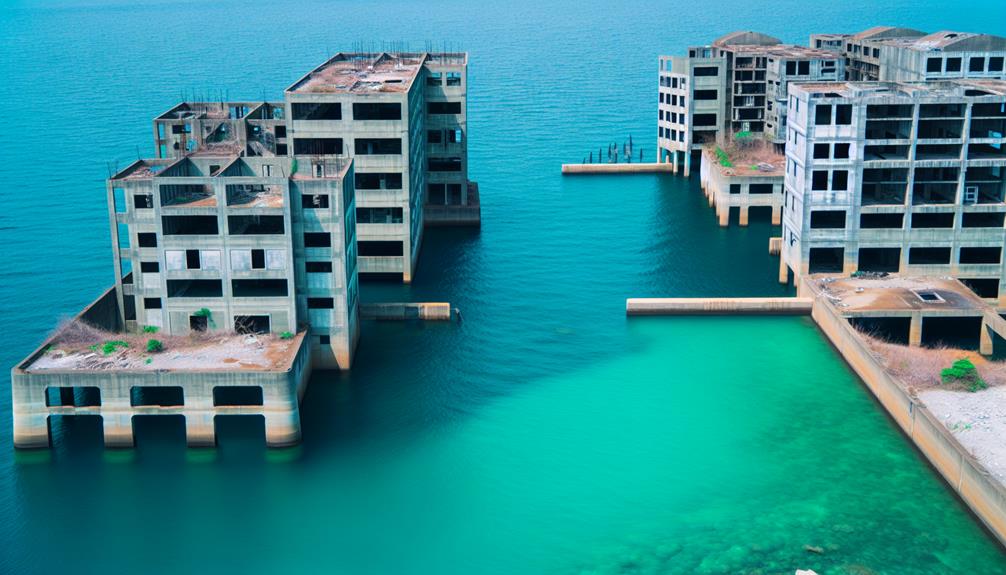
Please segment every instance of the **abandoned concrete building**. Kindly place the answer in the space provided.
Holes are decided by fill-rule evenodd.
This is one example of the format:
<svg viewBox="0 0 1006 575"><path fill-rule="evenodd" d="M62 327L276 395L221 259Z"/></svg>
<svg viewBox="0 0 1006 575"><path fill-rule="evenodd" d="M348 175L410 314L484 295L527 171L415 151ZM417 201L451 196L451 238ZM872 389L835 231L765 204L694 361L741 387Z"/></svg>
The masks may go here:
<svg viewBox="0 0 1006 575"><path fill-rule="evenodd" d="M480 225L480 205L477 183L468 180L467 124L467 53L339 53L286 88L284 102L183 102L154 119L155 143L159 158L176 158L189 155L298 156L354 158L360 274L396 277L411 283L418 261L424 225Z"/></svg>
<svg viewBox="0 0 1006 575"><path fill-rule="evenodd" d="M713 143L722 144L734 134L741 132L758 135L774 143L781 149L785 141L787 86L791 81L830 81L844 79L844 61L831 52L794 45L784 45L779 39L756 32L734 32L718 39L708 46L690 47L686 57L664 56L659 58L658 117L658 162L672 162L688 176L703 147Z"/></svg>
<svg viewBox="0 0 1006 575"><path fill-rule="evenodd" d="M177 335L216 327L258 333L297 332L299 327L308 323L315 367L348 369L359 333L355 211L352 160L285 157L211 156L189 155L176 160L139 160L108 181L109 204L120 323L127 332L135 332L144 326L154 326L166 334Z"/></svg>
<svg viewBox="0 0 1006 575"><path fill-rule="evenodd" d="M856 34L818 34L810 36L810 46L835 52L843 56L846 68L846 79L854 81L886 81L909 82L966 78L987 79L1005 79L1006 38L993 35L951 31L942 31L929 34L909 28L877 26Z"/></svg>
<svg viewBox="0 0 1006 575"><path fill-rule="evenodd" d="M1002 258L1006 206L1006 80L955 80L923 83L865 82L791 84L784 199L780 280L785 282L791 272L798 278L814 273L893 272L909 276L951 276L959 279L982 297L1006 306L1006 270Z"/></svg>

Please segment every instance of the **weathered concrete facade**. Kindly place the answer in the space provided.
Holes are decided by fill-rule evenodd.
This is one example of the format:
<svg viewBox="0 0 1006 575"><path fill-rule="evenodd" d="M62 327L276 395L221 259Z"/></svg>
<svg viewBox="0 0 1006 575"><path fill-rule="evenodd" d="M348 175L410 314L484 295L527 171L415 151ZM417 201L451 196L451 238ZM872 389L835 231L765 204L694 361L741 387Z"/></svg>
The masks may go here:
<svg viewBox="0 0 1006 575"><path fill-rule="evenodd" d="M140 160L113 176L107 183L120 326L131 333L150 325L170 335L186 334L193 330L231 329L251 332L298 332L299 326L309 324L318 367L349 369L359 335L355 211L352 162L291 157L215 157L192 154L176 160Z"/></svg>
<svg viewBox="0 0 1006 575"><path fill-rule="evenodd" d="M981 79L1005 79L1006 38L993 35L951 31L941 31L930 34L914 29L884 26L879 26L854 34L813 34L810 39L811 46L841 54L845 58L847 69L846 79L854 81L886 81L909 82L970 78Z"/></svg>
<svg viewBox="0 0 1006 575"><path fill-rule="evenodd" d="M1002 256L1006 210L1006 139L1006 81L957 80L952 82L913 84L860 82L791 85L790 121L785 182L780 280L785 282L790 269L798 278L816 272L847 273L858 271L898 272L903 275L954 276L983 296L1006 306L1006 279Z"/></svg>
<svg viewBox="0 0 1006 575"><path fill-rule="evenodd" d="M738 132L757 134L780 146L784 143L788 83L792 81L841 80L844 76L844 62L833 53L806 47L782 44L777 38L754 32L736 32L719 38L709 46L691 47L687 57L660 57L658 76L658 161L674 163L688 176L702 146L712 143L722 144Z"/></svg>
<svg viewBox="0 0 1006 575"><path fill-rule="evenodd" d="M765 165L764 169L743 164L743 159L739 158L735 160L739 165L735 167L723 167L713 151L707 148L702 154L700 176L700 184L711 206L715 207L718 220L720 226L728 226L731 208L739 208L739 225L744 226L748 225L750 208L769 208L771 212L771 223L778 226L781 222L781 211L783 194L784 162Z"/></svg>
<svg viewBox="0 0 1006 575"><path fill-rule="evenodd" d="M219 415L236 415L260 417L264 424L266 443L272 447L288 446L300 442L299 400L303 394L312 368L311 347L304 331L292 339L294 350L277 369L261 370L244 369L118 370L34 370L31 364L47 352L50 341L45 342L12 370L13 441L16 448L48 447L50 440L50 420L52 416L92 415L101 417L106 446L133 447L133 416L162 415L182 415L185 420L185 432L188 445L198 447L215 445L215 417ZM107 330L116 330L120 317L115 289L110 289L81 313L76 319Z"/></svg>

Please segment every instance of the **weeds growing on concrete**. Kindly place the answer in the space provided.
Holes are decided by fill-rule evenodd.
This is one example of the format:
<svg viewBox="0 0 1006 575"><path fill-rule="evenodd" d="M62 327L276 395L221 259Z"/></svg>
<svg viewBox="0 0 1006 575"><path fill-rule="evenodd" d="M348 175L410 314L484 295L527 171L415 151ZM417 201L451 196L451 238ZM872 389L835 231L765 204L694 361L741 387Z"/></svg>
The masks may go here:
<svg viewBox="0 0 1006 575"><path fill-rule="evenodd" d="M941 371L941 379L944 384L962 386L972 393L988 387L985 381L981 378L972 362L965 358L955 361L950 368L946 368Z"/></svg>
<svg viewBox="0 0 1006 575"><path fill-rule="evenodd" d="M985 387L977 386L974 391L990 386L1006 385L1006 362L990 360L973 351L944 347L914 347L891 343L864 332L863 336L867 344L888 370L908 386L923 389L945 386L943 374L948 365L953 365L961 360L966 360L974 370L974 377L981 381ZM970 385L964 384L961 388L970 390Z"/></svg>

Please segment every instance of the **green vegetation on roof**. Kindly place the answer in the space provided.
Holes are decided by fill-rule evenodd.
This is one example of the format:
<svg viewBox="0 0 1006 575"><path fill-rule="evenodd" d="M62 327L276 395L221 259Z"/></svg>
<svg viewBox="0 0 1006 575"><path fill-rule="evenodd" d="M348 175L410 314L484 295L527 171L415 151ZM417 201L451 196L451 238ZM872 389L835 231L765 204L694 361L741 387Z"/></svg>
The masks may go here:
<svg viewBox="0 0 1006 575"><path fill-rule="evenodd" d="M721 147L717 146L715 150L716 156L717 154L718 161L721 166L729 168L733 166L727 154Z"/></svg>

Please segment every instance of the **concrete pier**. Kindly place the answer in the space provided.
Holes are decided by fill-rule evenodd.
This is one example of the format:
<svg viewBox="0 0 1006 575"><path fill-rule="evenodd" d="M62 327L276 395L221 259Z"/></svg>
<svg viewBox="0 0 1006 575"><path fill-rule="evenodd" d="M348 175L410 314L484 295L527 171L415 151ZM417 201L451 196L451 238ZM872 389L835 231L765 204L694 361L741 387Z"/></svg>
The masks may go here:
<svg viewBox="0 0 1006 575"><path fill-rule="evenodd" d="M675 169L675 164L671 163L630 163L608 164L596 163L598 164L562 164L562 174L601 174L624 173L674 173Z"/></svg>
<svg viewBox="0 0 1006 575"><path fill-rule="evenodd" d="M738 315L809 315L813 304L813 298L775 297L763 297L761 298L631 298L626 301L626 315L719 315L723 314Z"/></svg>
<svg viewBox="0 0 1006 575"><path fill-rule="evenodd" d="M362 304L360 308L361 319L384 320L414 320L449 321L452 317L452 309L450 303L444 302L404 302L397 303Z"/></svg>

